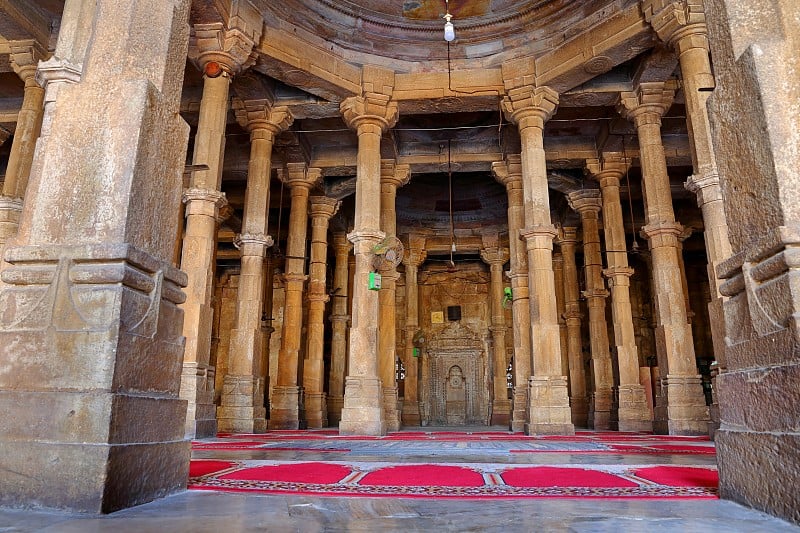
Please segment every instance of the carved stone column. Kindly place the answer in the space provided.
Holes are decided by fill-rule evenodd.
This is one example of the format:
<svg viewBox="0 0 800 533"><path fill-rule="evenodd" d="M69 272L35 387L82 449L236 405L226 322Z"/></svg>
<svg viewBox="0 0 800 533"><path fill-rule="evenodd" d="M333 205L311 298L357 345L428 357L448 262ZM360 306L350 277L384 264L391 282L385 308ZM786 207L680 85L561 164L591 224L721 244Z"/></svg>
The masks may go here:
<svg viewBox="0 0 800 533"><path fill-rule="evenodd" d="M329 377L329 391L327 400L329 424L333 426L339 425L344 398L344 382L346 366L347 346L347 328L350 318L348 314L348 295L349 277L348 268L349 256L352 246L343 232L334 232L333 237L333 245L335 253L335 266L333 284L334 290L332 296L333 300L330 318L332 325L331 352L331 359Z"/></svg>
<svg viewBox="0 0 800 533"><path fill-rule="evenodd" d="M491 321L490 330L492 334L493 346L493 395L491 425L508 425L510 421L510 403L507 397L507 387L506 370L507 366L505 340L506 329L503 305L503 267L509 258L509 249L493 247L481 249L481 257L483 261L490 265L491 280L489 293L491 314Z"/></svg>
<svg viewBox="0 0 800 533"><path fill-rule="evenodd" d="M237 119L250 133L251 149L242 230L234 242L241 252L241 266L235 323L231 332L227 372L224 377L221 404L217 411L219 430L226 432L255 433L266 431L266 410L264 406L265 370L262 365L265 340L261 320L263 311L266 276L272 274L265 271L266 252L273 242L268 233L268 212L271 171L271 156L275 137L291 125L293 119L287 107L273 107L269 101L243 101L236 99L234 105Z"/></svg>
<svg viewBox="0 0 800 533"><path fill-rule="evenodd" d="M669 179L660 131L661 117L671 105L675 90L662 82L641 83L634 92L622 92L619 109L622 114L635 123L638 133L644 185L647 225L641 229L649 241L653 266L653 282L657 319L656 333L661 385L661 397L656 400L655 430L662 433L677 434L707 434L709 417L702 390L701 379L697 371L691 329L687 321L686 309L684 304L678 255L678 238L683 228L675 221Z"/></svg>
<svg viewBox="0 0 800 533"><path fill-rule="evenodd" d="M608 295L602 277L602 258L600 244L598 215L602 205L600 190L581 190L568 193L568 200L571 207L580 213L583 227L583 243L586 289L584 293L589 311L589 326L591 355L594 383L589 410L589 426L597 430L608 430L611 426L611 418L613 375L609 349L608 330L606 321L605 304Z"/></svg>
<svg viewBox="0 0 800 533"><path fill-rule="evenodd" d="M20 213L22 209L22 202L27 186L33 160L36 143L42 125L44 89L40 87L35 78L37 64L42 55L35 43L23 46L11 44L10 65L25 84L23 102L19 112L6 171L0 203L0 251L9 238L16 235L19 224Z"/></svg>
<svg viewBox="0 0 800 533"><path fill-rule="evenodd" d="M553 115L558 103L558 93L546 87L523 86L509 91L508 95L503 101L504 110L509 119L519 126L522 149L521 156L526 227L520 233L525 238L528 253L531 325L531 332L534 375L530 378L529 389L530 421L528 431L533 434L571 434L575 431L571 419L566 377L561 374L560 342L552 264L552 247L556 231L550 219L549 192L543 138L544 123Z"/></svg>
<svg viewBox="0 0 800 533"><path fill-rule="evenodd" d="M0 471L0 506L22 507L41 506L92 513L107 513L186 489L190 445L184 438L185 403L178 396L183 345L181 334L184 274L170 266L189 128L178 114L187 46L188 2L134 3L114 3L114 9L99 9L88 23L92 32L82 82L63 87L53 109L47 149L35 152L17 236L4 253L9 265L2 273L4 285L0 293L0 402ZM141 58L146 57L148 68L141 68Z"/></svg>
<svg viewBox="0 0 800 533"><path fill-rule="evenodd" d="M382 133L394 125L397 119L397 106L387 94L366 92L365 96L351 97L342 102L341 109L345 122L358 133L357 179L354 230L347 238L354 244L355 264L348 375L346 381L345 398L340 429L341 434L382 435L386 433L386 423L382 406L383 400L380 377L378 373L378 294L368 289L368 277L374 257L374 248L386 235L380 231L380 206L376 199L380 197L381 160L380 155L380 141ZM393 76L386 83L393 82Z"/></svg>
<svg viewBox="0 0 800 533"><path fill-rule="evenodd" d="M567 334L566 320L564 316L566 309L564 295L564 261L561 252L554 252L553 257L554 280L556 289L556 298L559 326L561 353L561 368L564 375L569 376L569 368Z"/></svg>
<svg viewBox="0 0 800 533"><path fill-rule="evenodd" d="M634 272L628 265L627 248L619 189L621 177L625 174L628 162L619 154L606 153L601 160L587 160L587 167L590 173L600 184L603 200L602 210L607 262L608 268L602 272L608 279L611 292L613 322L619 373L618 401L617 414L619 431L652 431L653 425L643 386L640 381L640 364L634 328L630 294L630 278Z"/></svg>
<svg viewBox="0 0 800 533"><path fill-rule="evenodd" d="M402 420L405 425L421 425L418 386L420 354L413 341L415 335L419 327L419 302L418 269L424 262L427 256L425 249L425 237L412 234L408 238L403 262L405 269L406 311L406 349L405 360L406 374Z"/></svg>
<svg viewBox="0 0 800 533"><path fill-rule="evenodd" d="M328 249L327 235L330 218L339 210L340 201L323 196L313 196L310 200L310 213L312 230L308 293L307 345L303 370L304 405L307 424L309 428L320 428L328 426L326 395L324 391L324 361L323 357L324 341L324 319L325 305L329 300L326 287L327 247Z"/></svg>
<svg viewBox="0 0 800 533"><path fill-rule="evenodd" d="M558 240L564 262L565 319L567 330L567 344L569 369L570 403L573 424L577 427L588 427L589 407L589 400L587 396L586 377L582 348L581 321L583 316L580 310L578 273L575 255L578 240L576 227L564 227Z"/></svg>
<svg viewBox="0 0 800 533"><path fill-rule="evenodd" d="M291 188L291 204L286 253L285 279L285 296L284 319L281 338L281 345L278 361L278 373L276 385L273 390L269 424L269 429L299 429L302 390L299 386L298 373L299 354L302 340L303 310L303 298L304 284L307 278L305 274L305 260L308 220L309 191L321 181L321 168L307 168L305 163L288 163L283 174L284 182Z"/></svg>
<svg viewBox="0 0 800 533"><path fill-rule="evenodd" d="M384 415L388 431L399 431L401 423L401 408L399 404L395 370L397 358L396 347L396 282L399 277L396 267L386 265L379 270L382 277L382 286L379 292L379 332L378 336L379 364L379 375L382 381ZM396 165L393 160L382 160L381 165L381 229L388 239L396 236L396 190L409 182L410 174L408 165Z"/></svg>
<svg viewBox="0 0 800 533"><path fill-rule="evenodd" d="M512 289L512 319L514 350L512 368L514 387L512 393L512 408L510 426L513 431L523 431L529 422L528 411L528 382L531 376L531 341L530 308L528 284L528 264L526 248L519 235L525 224L525 214L521 159L520 155L508 155L506 161L492 163L492 170L496 180L506 187L508 199L508 223L510 258L510 277Z"/></svg>

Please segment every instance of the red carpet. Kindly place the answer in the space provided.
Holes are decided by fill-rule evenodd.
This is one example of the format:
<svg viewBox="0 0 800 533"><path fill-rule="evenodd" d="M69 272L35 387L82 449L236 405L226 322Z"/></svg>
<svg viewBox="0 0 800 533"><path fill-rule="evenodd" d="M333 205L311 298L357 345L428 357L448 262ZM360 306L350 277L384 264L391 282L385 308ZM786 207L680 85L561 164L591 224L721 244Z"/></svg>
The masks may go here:
<svg viewBox="0 0 800 533"><path fill-rule="evenodd" d="M538 466L534 467L517 467L502 472L502 477L506 484L517 487L637 487L638 484L615 475L599 471L580 468L572 468Z"/></svg>
<svg viewBox="0 0 800 533"><path fill-rule="evenodd" d="M469 468L453 466L433 465L427 464L423 465L415 464L388 467L369 473L358 482L362 485L383 486L421 486L462 487L475 487L484 485L484 480L481 474Z"/></svg>
<svg viewBox="0 0 800 533"><path fill-rule="evenodd" d="M634 470L634 474L638 477L652 481L659 484L675 487L717 487L719 482L717 471L713 469L696 467L670 466L657 466Z"/></svg>
<svg viewBox="0 0 800 533"><path fill-rule="evenodd" d="M303 483L332 484L339 482L351 473L351 468L339 465L315 462L313 463L305 463L287 464L249 468L220 476L218 479L284 482Z"/></svg>
<svg viewBox="0 0 800 533"><path fill-rule="evenodd" d="M190 470L189 474L190 478L205 476L217 472L230 468L237 465L237 463L227 461L205 460L192 460L190 463Z"/></svg>

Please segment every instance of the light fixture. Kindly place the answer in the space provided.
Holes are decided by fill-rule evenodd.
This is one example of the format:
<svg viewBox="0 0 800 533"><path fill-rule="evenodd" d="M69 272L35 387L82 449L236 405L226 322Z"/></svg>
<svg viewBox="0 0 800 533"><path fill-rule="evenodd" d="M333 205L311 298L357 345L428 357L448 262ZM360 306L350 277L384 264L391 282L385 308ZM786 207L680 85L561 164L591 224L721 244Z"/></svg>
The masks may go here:
<svg viewBox="0 0 800 533"><path fill-rule="evenodd" d="M445 0L446 4L446 13L443 17L446 21L444 28L444 39L449 43L455 39L455 31L453 23L451 22L452 16L449 12L449 0Z"/></svg>

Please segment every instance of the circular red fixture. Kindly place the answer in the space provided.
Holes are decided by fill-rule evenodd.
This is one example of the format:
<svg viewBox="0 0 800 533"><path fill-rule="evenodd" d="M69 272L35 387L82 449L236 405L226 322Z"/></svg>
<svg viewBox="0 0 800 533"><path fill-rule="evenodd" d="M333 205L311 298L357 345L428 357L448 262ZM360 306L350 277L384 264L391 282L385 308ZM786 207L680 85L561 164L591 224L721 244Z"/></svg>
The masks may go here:
<svg viewBox="0 0 800 533"><path fill-rule="evenodd" d="M223 73L223 69L221 65L215 61L211 61L205 64L204 70L204 74L209 77L214 78L218 77Z"/></svg>

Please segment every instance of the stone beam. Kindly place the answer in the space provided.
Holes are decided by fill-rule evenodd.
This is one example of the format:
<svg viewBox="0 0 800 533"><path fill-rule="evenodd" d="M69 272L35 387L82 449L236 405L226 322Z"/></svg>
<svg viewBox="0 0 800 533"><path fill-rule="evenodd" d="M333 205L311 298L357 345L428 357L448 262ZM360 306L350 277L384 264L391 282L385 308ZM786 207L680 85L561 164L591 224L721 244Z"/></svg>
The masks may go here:
<svg viewBox="0 0 800 533"><path fill-rule="evenodd" d="M11 41L16 40L34 38L44 49L51 49L51 30L49 18L33 2L21 2L17 0L0 0L0 12L4 21L0 28L0 35Z"/></svg>

